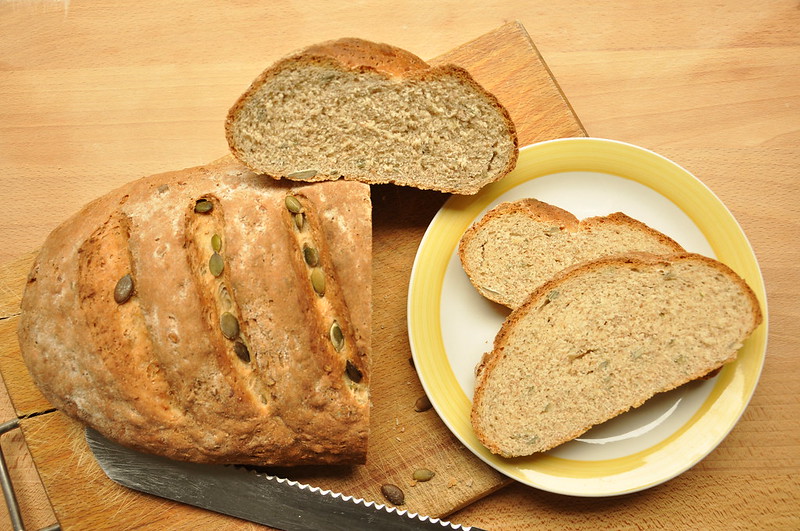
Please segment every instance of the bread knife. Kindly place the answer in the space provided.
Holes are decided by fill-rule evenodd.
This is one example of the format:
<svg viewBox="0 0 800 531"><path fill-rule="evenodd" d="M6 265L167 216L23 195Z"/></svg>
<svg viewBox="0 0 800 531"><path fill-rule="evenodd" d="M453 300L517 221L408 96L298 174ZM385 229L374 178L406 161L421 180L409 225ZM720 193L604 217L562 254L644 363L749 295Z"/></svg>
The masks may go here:
<svg viewBox="0 0 800 531"><path fill-rule="evenodd" d="M86 427L85 434L88 445L105 474L117 483L131 489L284 530L311 530L350 531L354 529L419 530L443 529L483 531L478 528L463 526L389 506L233 466L187 463L138 452L108 440L94 430Z"/></svg>

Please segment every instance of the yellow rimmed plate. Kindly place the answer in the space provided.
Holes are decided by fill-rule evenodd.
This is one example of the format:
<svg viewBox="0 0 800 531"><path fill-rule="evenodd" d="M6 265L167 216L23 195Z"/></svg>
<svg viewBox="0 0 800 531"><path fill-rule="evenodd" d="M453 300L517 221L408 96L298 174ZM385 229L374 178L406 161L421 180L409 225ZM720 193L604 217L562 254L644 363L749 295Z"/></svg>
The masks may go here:
<svg viewBox="0 0 800 531"><path fill-rule="evenodd" d="M409 338L415 365L425 390L440 417L469 450L503 474L528 485L556 493L583 496L612 496L645 489L666 481L693 466L717 446L738 421L757 385L766 352L767 320L765 289L756 258L742 229L721 201L700 181L678 165L651 151L621 142L591 138L574 138L549 141L522 148L516 169L500 181L487 186L475 196L455 196L448 200L432 221L421 242L411 274L408 301ZM715 378L691 383L657 396L638 408L598 426L576 439L546 453L531 457L508 459L491 454L474 436L469 419L474 383L474 368L481 356L492 348L493 339L509 311L479 296L463 272L456 251L461 234L475 221L499 203L531 196L568 210L580 218L621 211L672 237L687 250L719 259L743 277L756 292L766 319L742 347L736 362L727 365Z"/></svg>

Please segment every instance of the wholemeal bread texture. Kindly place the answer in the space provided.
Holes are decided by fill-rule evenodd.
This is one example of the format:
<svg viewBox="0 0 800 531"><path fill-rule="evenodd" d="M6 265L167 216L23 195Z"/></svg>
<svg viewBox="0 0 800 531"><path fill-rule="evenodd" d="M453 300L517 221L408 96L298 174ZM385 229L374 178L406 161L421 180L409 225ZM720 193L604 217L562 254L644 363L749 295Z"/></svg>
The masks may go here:
<svg viewBox="0 0 800 531"><path fill-rule="evenodd" d="M495 340L492 352L485 354L478 369L471 419L475 434L490 451L506 457L524 456L545 451L581 435L591 427L638 406L657 393L667 391L705 375L736 358L738 349L763 319L758 302L748 284L722 263L696 254L686 253L667 257L643 254L603 258L582 264L561 273L537 289L522 305L508 316Z"/></svg>
<svg viewBox="0 0 800 531"><path fill-rule="evenodd" d="M360 463L365 460L369 417L371 286L371 208L368 185L344 181L310 184L263 180L229 156L209 165L139 179L89 204L50 234L33 265L24 293L18 334L22 355L35 382L53 405L117 442L142 451L193 462L275 465Z"/></svg>
<svg viewBox="0 0 800 531"><path fill-rule="evenodd" d="M485 185L502 177L514 168L517 158L517 138L514 126L505 108L463 69L453 65L432 67L411 53L389 45L349 38L314 45L281 60L265 70L230 109L226 123L226 135L232 154L253 171L273 177L307 181L331 180L341 178L371 183L390 183L459 194L474 194Z"/></svg>
<svg viewBox="0 0 800 531"><path fill-rule="evenodd" d="M646 252L654 254L672 254L685 251L680 245L667 236L620 212L581 220L565 210L532 198L501 203L492 209L466 231L459 243L458 253L464 270L473 286L486 298L513 309L519 307L531 292L558 272L572 265L606 256L631 252Z"/></svg>

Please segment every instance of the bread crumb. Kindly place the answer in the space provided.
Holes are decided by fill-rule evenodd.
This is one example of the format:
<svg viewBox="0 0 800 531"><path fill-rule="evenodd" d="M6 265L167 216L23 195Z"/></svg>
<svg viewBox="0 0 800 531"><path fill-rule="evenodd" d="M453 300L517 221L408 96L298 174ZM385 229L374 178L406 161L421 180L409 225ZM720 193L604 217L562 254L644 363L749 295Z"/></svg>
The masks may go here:
<svg viewBox="0 0 800 531"><path fill-rule="evenodd" d="M372 184L389 182L445 192L473 194L485 185L500 178L514 168L517 158L517 135L505 108L466 75L455 75L434 68L422 79L412 75L386 77L335 65L305 66L305 53L301 52L257 83L236 102L229 115L226 130L232 153L257 173L276 175L296 174L299 168L315 168L323 179L345 174L350 178ZM369 54L375 45L364 41L360 46ZM272 157L271 146L280 146L280 157ZM335 88L327 80L335 78ZM271 119L263 119L266 112Z"/></svg>
<svg viewBox="0 0 800 531"><path fill-rule="evenodd" d="M450 478L447 485L448 488L452 488L456 486L458 484L458 480L454 478Z"/></svg>

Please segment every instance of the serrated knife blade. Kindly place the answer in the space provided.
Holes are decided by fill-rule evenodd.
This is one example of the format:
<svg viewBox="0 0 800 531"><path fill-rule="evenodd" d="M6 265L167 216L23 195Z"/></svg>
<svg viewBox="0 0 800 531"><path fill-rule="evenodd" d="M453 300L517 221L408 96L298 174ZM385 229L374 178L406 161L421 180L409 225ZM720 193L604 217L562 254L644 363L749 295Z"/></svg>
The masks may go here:
<svg viewBox="0 0 800 531"><path fill-rule="evenodd" d="M106 439L96 431L87 427L84 433L89 447L106 475L112 480L128 488L288 531L373 529L388 530L445 530L484 531L474 527L467 527L422 515L284 479L229 466L186 463L134 451Z"/></svg>

